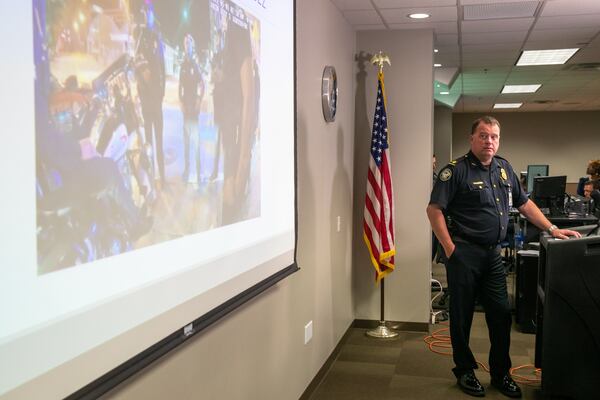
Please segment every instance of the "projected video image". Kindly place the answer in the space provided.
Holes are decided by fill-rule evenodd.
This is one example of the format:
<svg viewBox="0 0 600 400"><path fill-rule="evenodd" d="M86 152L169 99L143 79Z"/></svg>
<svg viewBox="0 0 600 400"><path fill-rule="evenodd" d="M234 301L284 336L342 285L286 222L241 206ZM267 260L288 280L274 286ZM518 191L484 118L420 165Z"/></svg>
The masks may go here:
<svg viewBox="0 0 600 400"><path fill-rule="evenodd" d="M37 246L38 274L47 273L260 216L261 197L260 142L260 21L235 3L224 0L35 0L34 37L41 38L41 46L35 46L36 82L35 88L36 140Z"/></svg>

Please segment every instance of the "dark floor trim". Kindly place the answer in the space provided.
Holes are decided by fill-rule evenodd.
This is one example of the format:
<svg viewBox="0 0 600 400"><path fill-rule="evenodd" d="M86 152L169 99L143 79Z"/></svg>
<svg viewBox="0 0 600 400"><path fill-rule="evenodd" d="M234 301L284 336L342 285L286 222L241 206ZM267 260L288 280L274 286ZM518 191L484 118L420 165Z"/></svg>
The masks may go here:
<svg viewBox="0 0 600 400"><path fill-rule="evenodd" d="M379 321L373 320L369 320L355 319L348 328L330 355L309 384L299 399L300 400L309 400L312 395L323 380L338 356L342 347L346 342L351 332L351 328L370 329L376 328L379 324ZM388 326L400 331L423 332L429 332L429 323L400 322L388 321Z"/></svg>

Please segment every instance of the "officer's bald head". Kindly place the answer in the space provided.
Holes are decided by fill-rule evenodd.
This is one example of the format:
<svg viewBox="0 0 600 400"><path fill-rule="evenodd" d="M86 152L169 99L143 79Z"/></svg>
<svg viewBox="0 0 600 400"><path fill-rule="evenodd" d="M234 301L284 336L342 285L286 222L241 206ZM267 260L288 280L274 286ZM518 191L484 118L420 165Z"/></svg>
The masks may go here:
<svg viewBox="0 0 600 400"><path fill-rule="evenodd" d="M473 135L476 131L478 127L481 123L483 123L487 125L496 125L500 130L500 124L498 120L491 116L484 116L477 118L473 123L471 129L471 133L469 134Z"/></svg>

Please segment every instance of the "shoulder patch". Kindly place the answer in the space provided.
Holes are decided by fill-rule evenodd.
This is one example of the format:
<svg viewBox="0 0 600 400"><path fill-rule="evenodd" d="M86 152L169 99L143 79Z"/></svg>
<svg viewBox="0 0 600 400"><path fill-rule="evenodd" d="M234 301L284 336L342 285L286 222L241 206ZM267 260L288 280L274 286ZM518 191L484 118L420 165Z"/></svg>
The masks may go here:
<svg viewBox="0 0 600 400"><path fill-rule="evenodd" d="M452 169L448 167L446 167L441 171L439 175L439 179L442 181L448 181L452 176Z"/></svg>

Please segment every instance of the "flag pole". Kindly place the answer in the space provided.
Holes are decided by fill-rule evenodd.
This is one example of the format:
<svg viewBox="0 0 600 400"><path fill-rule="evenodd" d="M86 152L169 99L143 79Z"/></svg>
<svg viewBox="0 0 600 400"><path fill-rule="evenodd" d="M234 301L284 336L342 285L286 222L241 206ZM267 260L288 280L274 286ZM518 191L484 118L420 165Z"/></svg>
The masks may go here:
<svg viewBox="0 0 600 400"><path fill-rule="evenodd" d="M397 337L400 334L387 326L385 319L384 305L385 303L385 278L383 277L379 280L380 288L380 318L379 325L374 329L366 331L367 336L380 339L389 339ZM390 58L381 51L371 58L371 63L379 67L379 74L383 74L383 68L385 63L391 65Z"/></svg>

